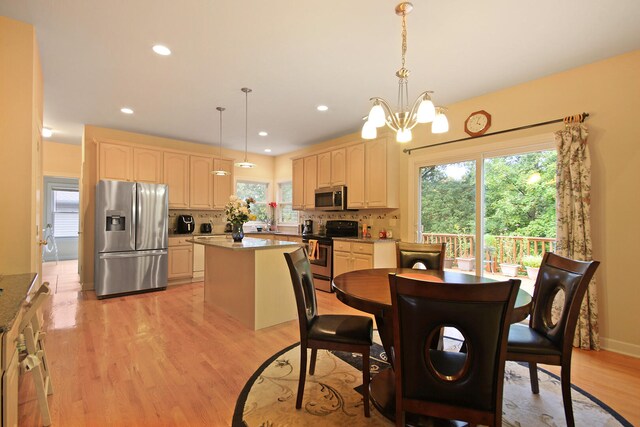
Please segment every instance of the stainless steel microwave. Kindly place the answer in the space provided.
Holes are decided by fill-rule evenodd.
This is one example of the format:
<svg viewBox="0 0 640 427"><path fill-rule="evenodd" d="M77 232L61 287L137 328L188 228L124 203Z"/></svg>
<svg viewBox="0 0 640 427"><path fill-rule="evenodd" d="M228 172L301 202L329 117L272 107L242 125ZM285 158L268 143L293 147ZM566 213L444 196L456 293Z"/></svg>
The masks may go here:
<svg viewBox="0 0 640 427"><path fill-rule="evenodd" d="M321 188L315 190L315 209L318 210L334 211L347 210L347 188L344 186L337 186L335 187Z"/></svg>

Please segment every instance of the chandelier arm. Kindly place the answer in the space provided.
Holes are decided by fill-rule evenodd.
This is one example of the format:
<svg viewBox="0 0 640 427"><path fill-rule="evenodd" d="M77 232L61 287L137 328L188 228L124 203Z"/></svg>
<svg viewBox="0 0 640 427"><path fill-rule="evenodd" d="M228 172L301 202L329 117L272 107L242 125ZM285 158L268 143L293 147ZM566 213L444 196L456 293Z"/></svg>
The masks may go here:
<svg viewBox="0 0 640 427"><path fill-rule="evenodd" d="M387 101L382 98L378 97L370 98L370 101L375 101L379 102L382 107L385 111L387 118L386 122L388 126L392 129L397 132L402 127L393 111Z"/></svg>

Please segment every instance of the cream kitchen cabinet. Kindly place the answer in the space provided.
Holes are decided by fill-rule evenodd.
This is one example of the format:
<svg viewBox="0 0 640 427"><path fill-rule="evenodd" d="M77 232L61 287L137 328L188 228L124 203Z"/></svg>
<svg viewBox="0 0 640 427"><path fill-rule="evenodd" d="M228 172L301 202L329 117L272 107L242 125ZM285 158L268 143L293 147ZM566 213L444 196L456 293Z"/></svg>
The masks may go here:
<svg viewBox="0 0 640 427"><path fill-rule="evenodd" d="M388 142L388 138L382 137L367 142L347 147L347 170L348 208L354 209L371 208L399 208L398 191L398 167L397 148Z"/></svg>
<svg viewBox="0 0 640 427"><path fill-rule="evenodd" d="M162 151L143 148L133 147L133 181L149 183L163 183L163 155Z"/></svg>
<svg viewBox="0 0 640 427"><path fill-rule="evenodd" d="M349 209L360 209L366 207L365 198L365 146L363 142L346 148L347 169L346 174L347 198L347 205Z"/></svg>
<svg viewBox="0 0 640 427"><path fill-rule="evenodd" d="M205 246L200 244L193 244L193 270L192 275L193 281L201 281L204 277L204 264L205 250Z"/></svg>
<svg viewBox="0 0 640 427"><path fill-rule="evenodd" d="M213 209L224 209L225 205L229 202L229 197L234 194L233 183L233 161L229 160L216 158L213 161L214 170L224 170L230 173L227 175L213 175L213 189L214 193L213 200Z"/></svg>
<svg viewBox="0 0 640 427"><path fill-rule="evenodd" d="M173 237L169 238L168 251L168 279L190 279L193 275L193 244L185 240L192 238L189 236L187 237Z"/></svg>
<svg viewBox="0 0 640 427"><path fill-rule="evenodd" d="M351 271L374 268L392 268L396 266L396 256L395 241L378 240L370 242L339 240L334 239L333 246L333 263L334 277L340 274Z"/></svg>
<svg viewBox="0 0 640 427"><path fill-rule="evenodd" d="M132 147L127 145L102 142L100 142L98 152L98 180L111 180L132 181L133 173L133 154Z"/></svg>
<svg viewBox="0 0 640 427"><path fill-rule="evenodd" d="M302 158L292 160L292 209L296 210L300 210L304 209L304 159Z"/></svg>
<svg viewBox="0 0 640 427"><path fill-rule="evenodd" d="M180 153L169 152L165 152L163 157L164 177L164 183L168 184L169 188L169 208L189 208L189 186L190 182L189 167L189 155Z"/></svg>
<svg viewBox="0 0 640 427"><path fill-rule="evenodd" d="M346 177L346 150L343 148L329 152L323 153L317 155L317 167L318 173L317 184L317 188L323 188L335 186L344 185Z"/></svg>
<svg viewBox="0 0 640 427"><path fill-rule="evenodd" d="M317 187L317 156L313 155L304 158L304 202L303 209L314 209L315 205L315 191Z"/></svg>
<svg viewBox="0 0 640 427"><path fill-rule="evenodd" d="M193 209L213 209L214 206L213 177L210 172L213 170L213 158L206 156L196 156L192 155L190 158L190 165L189 174L190 178L189 185L189 206Z"/></svg>

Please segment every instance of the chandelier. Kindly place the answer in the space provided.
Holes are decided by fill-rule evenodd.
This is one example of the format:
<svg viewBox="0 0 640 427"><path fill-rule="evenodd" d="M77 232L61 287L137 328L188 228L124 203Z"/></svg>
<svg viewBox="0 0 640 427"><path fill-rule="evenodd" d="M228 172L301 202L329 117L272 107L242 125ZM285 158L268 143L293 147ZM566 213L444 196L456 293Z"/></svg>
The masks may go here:
<svg viewBox="0 0 640 427"><path fill-rule="evenodd" d="M408 102L408 79L410 72L405 66L405 61L407 46L406 16L414 9L411 2L402 2L396 6L395 11L397 15L402 17L402 61L401 68L395 73L399 80L398 89L397 112L394 112L387 101L379 97L369 98L374 103L363 126L361 135L363 139L375 139L377 135L377 129L386 125L396 132L396 141L402 143L410 142L412 138L412 129L419 123L432 123L432 133L443 133L448 131L448 121L444 113L445 108L434 106L430 95L434 91L426 91L421 93L410 108Z"/></svg>
<svg viewBox="0 0 640 427"><path fill-rule="evenodd" d="M246 88L241 88L241 91L245 93L245 148L244 161L236 163L235 164L236 167L245 168L252 168L256 166L254 163L249 162L247 157L248 133L248 93L252 92L252 89L244 87Z"/></svg>
<svg viewBox="0 0 640 427"><path fill-rule="evenodd" d="M220 133L219 142L219 157L222 158L222 112L226 110L225 109L224 107L218 107L215 109L219 111L220 123L219 129ZM212 174L219 176L223 176L230 175L230 172L221 168L216 170L211 171L211 175Z"/></svg>

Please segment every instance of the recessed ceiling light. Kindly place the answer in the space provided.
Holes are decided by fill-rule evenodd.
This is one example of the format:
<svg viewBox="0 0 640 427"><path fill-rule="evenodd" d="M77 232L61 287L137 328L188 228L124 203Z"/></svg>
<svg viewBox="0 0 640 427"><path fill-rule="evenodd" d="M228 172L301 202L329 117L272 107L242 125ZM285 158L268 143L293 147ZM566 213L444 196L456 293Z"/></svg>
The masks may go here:
<svg viewBox="0 0 640 427"><path fill-rule="evenodd" d="M123 109L122 107L120 111L125 114L133 114L134 112L131 108L125 107Z"/></svg>
<svg viewBox="0 0 640 427"><path fill-rule="evenodd" d="M317 108L317 110L323 112L328 110L329 109L328 106L324 105L318 105Z"/></svg>
<svg viewBox="0 0 640 427"><path fill-rule="evenodd" d="M160 44L152 46L153 51L159 55L163 56L167 56L171 54L171 50L167 47L163 45L158 45Z"/></svg>
<svg viewBox="0 0 640 427"><path fill-rule="evenodd" d="M42 132L42 136L46 138L52 137L53 133L52 129L45 127L43 127Z"/></svg>
<svg viewBox="0 0 640 427"><path fill-rule="evenodd" d="M269 134L265 131L261 131L257 134L260 136L266 136Z"/></svg>
<svg viewBox="0 0 640 427"><path fill-rule="evenodd" d="M265 149L264 148L264 152L269 153L271 153L272 150L269 148Z"/></svg>

